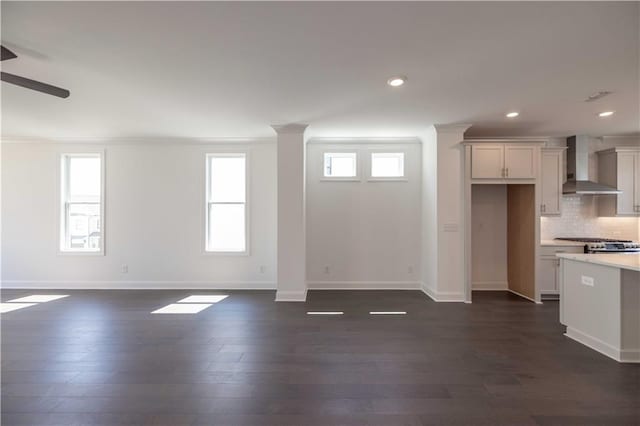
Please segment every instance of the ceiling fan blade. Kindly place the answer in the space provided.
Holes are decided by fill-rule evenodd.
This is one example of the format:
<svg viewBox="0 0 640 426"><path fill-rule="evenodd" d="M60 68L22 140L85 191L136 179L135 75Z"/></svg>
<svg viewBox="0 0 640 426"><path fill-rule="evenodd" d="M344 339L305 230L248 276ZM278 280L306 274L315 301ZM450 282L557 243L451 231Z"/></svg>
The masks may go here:
<svg viewBox="0 0 640 426"><path fill-rule="evenodd" d="M8 49L3 46L0 46L0 61L2 61L15 58L17 57L17 55Z"/></svg>
<svg viewBox="0 0 640 426"><path fill-rule="evenodd" d="M4 72L0 72L0 79L5 82L26 88L62 98L67 98L71 94L68 90L30 79Z"/></svg>

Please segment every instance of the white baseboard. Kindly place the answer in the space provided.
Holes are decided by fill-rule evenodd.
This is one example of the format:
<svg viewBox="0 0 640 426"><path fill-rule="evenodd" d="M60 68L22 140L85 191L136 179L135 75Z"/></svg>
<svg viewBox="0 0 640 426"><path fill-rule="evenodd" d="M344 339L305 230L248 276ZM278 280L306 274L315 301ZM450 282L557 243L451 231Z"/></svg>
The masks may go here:
<svg viewBox="0 0 640 426"><path fill-rule="evenodd" d="M302 291L286 291L280 290L276 291L276 295L275 300L277 302L305 302L307 295L307 291L306 289Z"/></svg>
<svg viewBox="0 0 640 426"><path fill-rule="evenodd" d="M640 363L640 349L634 349L630 350L621 350L620 353L620 360L621 362L630 363Z"/></svg>
<svg viewBox="0 0 640 426"><path fill-rule="evenodd" d="M508 290L508 281L477 281L472 283L472 291L503 291Z"/></svg>
<svg viewBox="0 0 640 426"><path fill-rule="evenodd" d="M311 290L420 290L420 282L416 281L307 281L307 287Z"/></svg>
<svg viewBox="0 0 640 426"><path fill-rule="evenodd" d="M107 290L111 289L124 290L138 290L147 289L151 290L172 289L180 290L191 289L226 290L276 290L276 282L246 281L231 282L181 281L34 281L4 280L1 284L2 289L86 289Z"/></svg>
<svg viewBox="0 0 640 426"><path fill-rule="evenodd" d="M628 350L621 350L597 338L567 326L566 334L564 335L582 344L607 356L619 362L640 363L640 349Z"/></svg>
<svg viewBox="0 0 640 426"><path fill-rule="evenodd" d="M429 297L433 300L437 302L465 302L465 298L463 293L445 292L439 292L429 287L423 283L421 286L421 290Z"/></svg>

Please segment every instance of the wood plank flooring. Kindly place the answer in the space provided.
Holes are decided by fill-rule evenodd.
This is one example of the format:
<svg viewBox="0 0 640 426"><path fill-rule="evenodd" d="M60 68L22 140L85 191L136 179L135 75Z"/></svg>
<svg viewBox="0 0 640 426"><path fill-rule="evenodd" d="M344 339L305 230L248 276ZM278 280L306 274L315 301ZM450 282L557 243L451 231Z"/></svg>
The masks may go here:
<svg viewBox="0 0 640 426"><path fill-rule="evenodd" d="M2 291L2 301L33 294L69 294L64 298L1 315L2 425L285 425L640 425L640 365L620 364L562 336L557 301L536 305L505 293L486 292L474 294L474 304L436 303L416 291L310 291L307 303L274 303L274 293L269 291ZM151 315L152 311L193 294L229 294L226 299L195 315ZM371 316L368 311L408 311L403 316ZM341 316L308 316L306 311L344 311Z"/></svg>

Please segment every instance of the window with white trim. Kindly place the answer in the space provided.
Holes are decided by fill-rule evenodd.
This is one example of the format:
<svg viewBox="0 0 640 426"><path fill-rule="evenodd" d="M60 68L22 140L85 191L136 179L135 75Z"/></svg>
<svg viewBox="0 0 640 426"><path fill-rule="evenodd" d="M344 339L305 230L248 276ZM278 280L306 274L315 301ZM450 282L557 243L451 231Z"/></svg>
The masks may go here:
<svg viewBox="0 0 640 426"><path fill-rule="evenodd" d="M405 176L404 167L404 153L400 152L383 153L375 152L371 154L371 178L402 178Z"/></svg>
<svg viewBox="0 0 640 426"><path fill-rule="evenodd" d="M222 253L247 253L247 169L246 165L247 155L243 153L220 153L207 155L206 222L206 251Z"/></svg>
<svg viewBox="0 0 640 426"><path fill-rule="evenodd" d="M62 154L61 159L61 174L60 243L60 250L64 252L91 253L101 253L103 249L103 188L102 155L98 153L90 153L88 154Z"/></svg>
<svg viewBox="0 0 640 426"><path fill-rule="evenodd" d="M357 154L354 152L324 152L324 171L323 176L326 178L353 178L357 177Z"/></svg>

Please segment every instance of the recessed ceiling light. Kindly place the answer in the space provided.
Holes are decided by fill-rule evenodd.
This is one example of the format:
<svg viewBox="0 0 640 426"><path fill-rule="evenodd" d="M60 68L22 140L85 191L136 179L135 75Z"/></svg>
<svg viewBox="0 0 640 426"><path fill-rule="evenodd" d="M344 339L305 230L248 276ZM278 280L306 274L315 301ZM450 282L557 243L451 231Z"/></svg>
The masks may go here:
<svg viewBox="0 0 640 426"><path fill-rule="evenodd" d="M506 114L506 117L510 118L514 118L519 116L519 112L510 112Z"/></svg>
<svg viewBox="0 0 640 426"><path fill-rule="evenodd" d="M388 86L397 87L401 86L406 83L407 79L406 77L402 76L397 76L390 78L387 82Z"/></svg>
<svg viewBox="0 0 640 426"><path fill-rule="evenodd" d="M614 113L614 111L606 111L598 114L600 118L601 117L608 117L613 115Z"/></svg>

